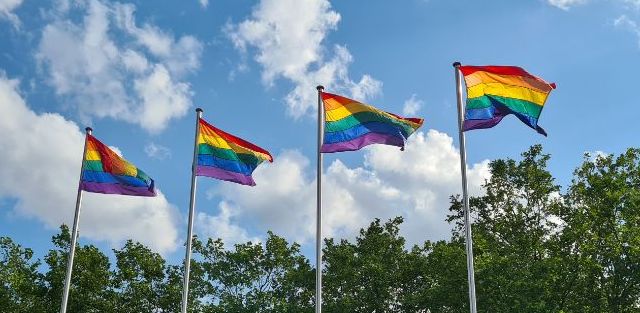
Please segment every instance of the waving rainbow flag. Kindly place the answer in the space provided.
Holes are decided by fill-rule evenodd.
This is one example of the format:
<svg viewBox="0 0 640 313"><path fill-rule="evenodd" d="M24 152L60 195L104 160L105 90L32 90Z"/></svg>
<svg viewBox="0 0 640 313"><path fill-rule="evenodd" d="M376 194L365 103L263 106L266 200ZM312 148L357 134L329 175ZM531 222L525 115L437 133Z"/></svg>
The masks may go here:
<svg viewBox="0 0 640 313"><path fill-rule="evenodd" d="M321 152L327 153L358 150L365 146L373 144L383 144L396 146L404 148L406 139L424 123L422 118L406 118L390 113L382 111L376 108L339 95L323 92L322 97L325 110L325 130Z"/></svg>
<svg viewBox="0 0 640 313"><path fill-rule="evenodd" d="M91 135L87 134L87 138L85 158L82 169L82 178L80 184L80 189L89 192L108 194L116 194L138 196L157 196L154 187L154 181L147 174L119 156L107 146Z"/></svg>
<svg viewBox="0 0 640 313"><path fill-rule="evenodd" d="M524 123L544 136L548 134L537 123L544 105L549 94L557 86L553 83L548 83L519 67L509 66L460 66L459 68L464 77L467 88L467 98L463 130L490 128L498 124L506 115L513 114Z"/></svg>
<svg viewBox="0 0 640 313"><path fill-rule="evenodd" d="M229 134L211 125L203 119L199 119L198 151L196 175L209 177L237 183L245 185L256 186L251 174L259 164L266 160L273 163L273 159L269 152L255 145L244 140Z"/></svg>

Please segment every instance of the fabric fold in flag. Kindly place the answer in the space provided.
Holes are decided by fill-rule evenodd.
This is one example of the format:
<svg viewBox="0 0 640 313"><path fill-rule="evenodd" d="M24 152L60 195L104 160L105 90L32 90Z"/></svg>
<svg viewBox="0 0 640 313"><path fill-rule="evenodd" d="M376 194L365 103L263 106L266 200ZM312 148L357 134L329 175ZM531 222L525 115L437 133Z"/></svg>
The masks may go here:
<svg viewBox="0 0 640 313"><path fill-rule="evenodd" d="M273 158L269 152L257 146L242 139L229 134L213 126L200 118L199 123L197 166L196 169L196 175L209 177L251 186L255 186L255 182L252 177L253 171L264 161L273 162Z"/></svg>
<svg viewBox="0 0 640 313"><path fill-rule="evenodd" d="M512 114L524 123L546 137L547 132L538 125L539 117L549 94L557 86L553 83L549 83L529 73L520 67L510 66L460 66L459 68L464 78L467 89L467 99L463 127L464 131L476 129L481 129L494 127L506 116Z"/></svg>
<svg viewBox="0 0 640 313"><path fill-rule="evenodd" d="M154 180L141 170L122 158L107 146L91 135L87 134L86 151L82 171L82 176L80 184L80 188L85 191L90 192L108 194L116 194L136 196L145 196L149 197L156 196L154 184Z"/></svg>
<svg viewBox="0 0 640 313"><path fill-rule="evenodd" d="M404 148L406 139L422 125L424 120L420 118L405 118L376 108L339 95L323 92L322 97L325 113L325 129L321 152L328 153L347 151L354 151L371 144L385 144Z"/></svg>

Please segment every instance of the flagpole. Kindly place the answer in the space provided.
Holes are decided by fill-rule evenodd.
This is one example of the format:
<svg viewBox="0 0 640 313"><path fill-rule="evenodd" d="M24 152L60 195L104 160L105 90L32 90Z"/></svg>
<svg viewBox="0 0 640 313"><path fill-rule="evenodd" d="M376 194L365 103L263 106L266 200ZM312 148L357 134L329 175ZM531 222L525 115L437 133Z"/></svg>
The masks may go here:
<svg viewBox="0 0 640 313"><path fill-rule="evenodd" d="M197 115L196 124L196 128L194 144L194 149L192 165L192 173L191 182L190 201L188 223L188 232L186 246L184 274L183 289L181 309L181 313L186 313L187 311L188 296L189 284L190 264L192 251L193 225L195 210L195 197L197 177L196 175L198 148L198 140L200 129L200 121L203 111L200 107L196 109Z"/></svg>
<svg viewBox="0 0 640 313"><path fill-rule="evenodd" d="M318 119L317 148L317 203L316 236L316 313L322 313L322 178L323 158L321 150L323 139L324 124L323 122L324 118L323 113L322 94L324 87L320 85L316 87L318 92Z"/></svg>
<svg viewBox="0 0 640 313"><path fill-rule="evenodd" d="M87 137L92 134L92 128L86 126L85 131L86 131L82 159L80 175L78 185L76 204L73 224L68 258L67 263L67 269L64 284L61 304L60 313L66 313L70 288L73 265L78 234L79 219L82 197L82 191L81 186L84 164L86 158L87 144Z"/></svg>
<svg viewBox="0 0 640 313"><path fill-rule="evenodd" d="M463 198L464 210L464 215L466 242L467 267L468 273L468 284L470 308L471 313L477 313L474 269L472 236L470 221L470 217L466 163L466 151L465 136L463 130L464 112L462 90L462 83L459 68L462 64L456 61L453 65L455 73L458 113L459 138L460 148L460 155L462 179Z"/></svg>

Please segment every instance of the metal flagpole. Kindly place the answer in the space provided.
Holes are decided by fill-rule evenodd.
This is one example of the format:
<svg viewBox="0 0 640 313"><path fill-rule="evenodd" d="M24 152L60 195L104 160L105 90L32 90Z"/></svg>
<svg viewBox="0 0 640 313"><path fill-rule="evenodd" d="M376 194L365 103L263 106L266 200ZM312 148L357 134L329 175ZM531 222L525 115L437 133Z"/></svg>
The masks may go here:
<svg viewBox="0 0 640 313"><path fill-rule="evenodd" d="M318 119L317 148L317 206L316 249L316 313L322 313L322 198L322 179L323 157L321 152L321 148L323 140L324 122L323 124L324 119L322 99L323 86L317 86L318 96Z"/></svg>
<svg viewBox="0 0 640 313"><path fill-rule="evenodd" d="M79 219L82 197L82 190L80 185L82 180L84 163L86 158L87 144L87 136L92 134L92 128L86 126L85 130L86 132L81 167L80 176L78 186L76 203L73 227L72 226L71 240L67 264L67 269L64 284L61 304L60 313L66 313L70 287L76 245L77 243Z"/></svg>
<svg viewBox="0 0 640 313"><path fill-rule="evenodd" d="M464 214L466 241L467 266L468 272L468 282L470 309L470 313L477 313L476 302L475 282L474 273L473 248L470 220L470 216L468 192L468 187L466 167L466 155L465 136L463 130L464 112L462 90L462 85L459 67L462 65L458 62L452 64L455 72L458 114L459 137L460 147L460 155L462 179Z"/></svg>
<svg viewBox="0 0 640 313"><path fill-rule="evenodd" d="M193 224L195 212L195 197L197 177L196 174L198 147L198 140L200 129L200 121L203 111L200 107L196 109L197 115L196 124L196 128L194 144L194 151L192 165L192 170L189 213L188 222L188 233L186 245L184 276L181 310L182 313L186 313L187 309L189 284L190 264L192 251L193 228Z"/></svg>

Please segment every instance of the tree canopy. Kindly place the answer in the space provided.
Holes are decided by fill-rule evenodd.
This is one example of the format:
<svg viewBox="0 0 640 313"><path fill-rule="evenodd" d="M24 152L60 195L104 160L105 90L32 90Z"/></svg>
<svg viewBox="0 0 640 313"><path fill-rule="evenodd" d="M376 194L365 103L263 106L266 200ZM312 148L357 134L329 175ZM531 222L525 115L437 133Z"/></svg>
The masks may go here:
<svg viewBox="0 0 640 313"><path fill-rule="evenodd" d="M640 149L630 149L618 156L586 156L574 172L572 182L564 188L557 184L548 167L549 157L540 146L532 146L519 160L501 159L490 162L491 177L485 182L483 196L470 198L479 312L612 312L640 312ZM324 249L324 312L426 312L437 313L468 312L467 284L462 205L459 195L452 195L448 220L452 226L451 239L408 246L400 232L403 218L399 217L385 221L377 219L361 230L354 240L326 237ZM314 312L315 270L299 246L269 231L263 243L242 243L229 248L219 239L195 239L190 294L189 312ZM180 312L183 265L167 264L163 257L138 242L128 241L119 249L114 249L112 259L93 245L77 246L68 312ZM69 230L64 224L52 239L52 247L42 260L34 258L34 252L8 237L0 237L0 306L3 312L58 312L70 241Z"/></svg>

